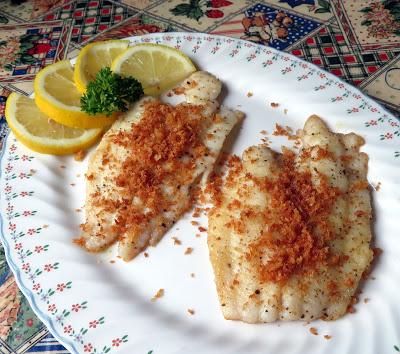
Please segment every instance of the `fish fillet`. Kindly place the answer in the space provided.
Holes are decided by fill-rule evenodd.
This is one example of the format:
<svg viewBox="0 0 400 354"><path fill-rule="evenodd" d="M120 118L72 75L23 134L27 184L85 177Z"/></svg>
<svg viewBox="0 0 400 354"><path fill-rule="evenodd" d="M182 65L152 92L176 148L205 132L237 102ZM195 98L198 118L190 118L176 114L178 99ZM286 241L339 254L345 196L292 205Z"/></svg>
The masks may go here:
<svg viewBox="0 0 400 354"><path fill-rule="evenodd" d="M115 242L119 241L119 255L126 261L130 260L149 245L155 245L167 231L192 204L194 191L200 183L201 179L205 180L211 171L226 138L234 126L243 118L243 114L219 105L217 99L221 89L221 82L211 74L204 72L195 72L182 85L186 102L173 106L148 97L142 99L110 128L90 158L87 174L87 185L85 209L86 222L81 225L82 236L78 241L89 251L95 252L103 250Z"/></svg>
<svg viewBox="0 0 400 354"><path fill-rule="evenodd" d="M250 323L295 320L309 321L320 318L334 320L346 313L363 274L370 265L373 255L370 245L371 237L371 204L367 181L368 155L359 151L364 139L352 133L344 135L332 133L319 117L313 115L306 121L302 135L302 148L297 156L287 151L280 155L264 146L252 146L245 151L241 160L234 161L209 217L208 246L222 312L226 319L239 320Z"/></svg>

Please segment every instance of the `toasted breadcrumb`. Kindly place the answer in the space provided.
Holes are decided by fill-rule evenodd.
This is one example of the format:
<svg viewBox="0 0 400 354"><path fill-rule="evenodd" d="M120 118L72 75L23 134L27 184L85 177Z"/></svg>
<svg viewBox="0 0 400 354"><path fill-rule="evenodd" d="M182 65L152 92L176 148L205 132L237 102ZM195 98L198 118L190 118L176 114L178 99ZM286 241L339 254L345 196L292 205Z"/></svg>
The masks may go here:
<svg viewBox="0 0 400 354"><path fill-rule="evenodd" d="M195 273L190 273L190 275L193 279L195 277Z"/></svg>
<svg viewBox="0 0 400 354"><path fill-rule="evenodd" d="M201 237L201 234L195 234L196 237Z"/></svg>
<svg viewBox="0 0 400 354"><path fill-rule="evenodd" d="M110 259L109 263L113 264L117 262L115 260L111 260Z"/></svg>
<svg viewBox="0 0 400 354"><path fill-rule="evenodd" d="M64 165L60 165L60 168L65 169L67 167Z"/></svg>
<svg viewBox="0 0 400 354"><path fill-rule="evenodd" d="M81 174L77 174L76 176L77 178L81 177Z"/></svg>
<svg viewBox="0 0 400 354"><path fill-rule="evenodd" d="M285 108L284 111L285 116L286 115L288 111L289 110Z"/></svg>
<svg viewBox="0 0 400 354"><path fill-rule="evenodd" d="M195 313L196 312L192 309L187 309L187 311L190 315L194 315Z"/></svg>
<svg viewBox="0 0 400 354"><path fill-rule="evenodd" d="M375 191L379 191L381 187L381 182L378 182L374 187Z"/></svg>
<svg viewBox="0 0 400 354"><path fill-rule="evenodd" d="M170 238L174 241L174 245L181 245L182 243L177 237L174 237Z"/></svg>
<svg viewBox="0 0 400 354"><path fill-rule="evenodd" d="M191 224L194 226L196 226L200 224L196 221L191 221Z"/></svg>
<svg viewBox="0 0 400 354"><path fill-rule="evenodd" d="M371 300L369 298L365 298L364 301L364 303L367 303Z"/></svg>
<svg viewBox="0 0 400 354"><path fill-rule="evenodd" d="M277 108L279 105L279 103L275 103L273 102L270 104L272 108Z"/></svg>
<svg viewBox="0 0 400 354"><path fill-rule="evenodd" d="M144 252L144 257L147 258L149 257L149 254L146 252Z"/></svg>
<svg viewBox="0 0 400 354"><path fill-rule="evenodd" d="M151 299L152 302L158 301L156 300L164 296L165 292L163 288L160 288L157 292Z"/></svg>
<svg viewBox="0 0 400 354"><path fill-rule="evenodd" d="M79 208L75 209L75 211L79 213L80 211L81 213L81 209Z"/></svg>
<svg viewBox="0 0 400 354"><path fill-rule="evenodd" d="M50 226L47 224L45 224L41 227L44 228L48 228Z"/></svg>
<svg viewBox="0 0 400 354"><path fill-rule="evenodd" d="M311 334L312 332L312 334L317 336L318 335L318 331L317 328L313 327L312 326L309 330Z"/></svg>
<svg viewBox="0 0 400 354"><path fill-rule="evenodd" d="M184 253L185 255L189 255L193 252L193 248L192 247L188 247L185 251Z"/></svg>
<svg viewBox="0 0 400 354"><path fill-rule="evenodd" d="M207 230L207 229L201 226L199 226L198 229L200 232L206 232Z"/></svg>
<svg viewBox="0 0 400 354"><path fill-rule="evenodd" d="M250 91L248 92L247 93L247 97L252 97L253 95L254 94Z"/></svg>
<svg viewBox="0 0 400 354"><path fill-rule="evenodd" d="M324 335L324 338L327 340L329 340L333 337L330 335Z"/></svg>
<svg viewBox="0 0 400 354"><path fill-rule="evenodd" d="M84 150L80 150L74 154L74 160L79 162L83 160L86 154Z"/></svg>
<svg viewBox="0 0 400 354"><path fill-rule="evenodd" d="M267 135L269 133L265 130L261 130L260 133L264 135Z"/></svg>
<svg viewBox="0 0 400 354"><path fill-rule="evenodd" d="M73 183L70 183L71 186L75 186L77 184Z"/></svg>

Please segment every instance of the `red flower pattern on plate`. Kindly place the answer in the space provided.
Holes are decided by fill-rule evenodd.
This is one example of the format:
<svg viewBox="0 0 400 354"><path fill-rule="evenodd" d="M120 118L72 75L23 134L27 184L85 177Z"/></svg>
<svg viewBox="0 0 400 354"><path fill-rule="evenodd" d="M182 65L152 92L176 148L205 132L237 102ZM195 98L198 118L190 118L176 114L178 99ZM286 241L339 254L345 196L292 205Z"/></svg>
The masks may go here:
<svg viewBox="0 0 400 354"><path fill-rule="evenodd" d="M35 252L40 253L44 250L43 246L35 246Z"/></svg>
<svg viewBox="0 0 400 354"><path fill-rule="evenodd" d="M36 284L34 284L32 288L33 290L38 291L41 287L42 286L38 283Z"/></svg>
<svg viewBox="0 0 400 354"><path fill-rule="evenodd" d="M96 328L97 326L98 324L99 326L99 322L98 320L94 320L94 321L89 322L89 328Z"/></svg>
<svg viewBox="0 0 400 354"><path fill-rule="evenodd" d="M73 304L71 310L75 312L79 312L80 308L81 310L81 305L79 304Z"/></svg>
<svg viewBox="0 0 400 354"><path fill-rule="evenodd" d="M72 332L72 330L73 330L71 325L68 325L64 327L64 333L67 333L68 334Z"/></svg>
<svg viewBox="0 0 400 354"><path fill-rule="evenodd" d="M93 347L91 343L87 343L89 344L85 344L84 347L84 352L91 352L93 349Z"/></svg>
<svg viewBox="0 0 400 354"><path fill-rule="evenodd" d="M122 343L122 340L118 338L113 340L112 341L112 346L117 347Z"/></svg>
<svg viewBox="0 0 400 354"><path fill-rule="evenodd" d="M52 312L56 310L56 305L55 304L52 304L48 305L48 311L51 312Z"/></svg>
<svg viewBox="0 0 400 354"><path fill-rule="evenodd" d="M63 292L66 287L66 284L62 283L58 284L57 285L56 290L60 292Z"/></svg>
<svg viewBox="0 0 400 354"><path fill-rule="evenodd" d="M36 233L36 229L31 228L29 229L28 229L27 233L28 235L32 235Z"/></svg>

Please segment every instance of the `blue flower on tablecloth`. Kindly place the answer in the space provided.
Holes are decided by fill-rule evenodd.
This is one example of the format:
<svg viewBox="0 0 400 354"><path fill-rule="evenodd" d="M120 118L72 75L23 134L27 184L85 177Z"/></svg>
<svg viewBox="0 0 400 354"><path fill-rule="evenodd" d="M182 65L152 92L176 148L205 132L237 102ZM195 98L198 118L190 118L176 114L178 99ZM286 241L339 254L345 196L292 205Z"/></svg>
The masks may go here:
<svg viewBox="0 0 400 354"><path fill-rule="evenodd" d="M282 3L286 3L292 7L292 8L305 4L309 5L313 5L315 4L315 0L281 0L278 2Z"/></svg>

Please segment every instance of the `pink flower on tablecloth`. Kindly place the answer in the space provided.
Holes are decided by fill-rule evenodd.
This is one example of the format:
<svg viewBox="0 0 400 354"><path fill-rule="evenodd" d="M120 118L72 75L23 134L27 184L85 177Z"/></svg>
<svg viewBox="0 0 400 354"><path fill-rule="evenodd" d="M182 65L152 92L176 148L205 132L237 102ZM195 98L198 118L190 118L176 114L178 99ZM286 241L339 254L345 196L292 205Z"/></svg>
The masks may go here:
<svg viewBox="0 0 400 354"><path fill-rule="evenodd" d="M97 326L98 324L99 326L99 322L98 320L94 320L94 321L89 322L89 328L96 328Z"/></svg>
<svg viewBox="0 0 400 354"><path fill-rule="evenodd" d="M15 231L16 229L16 224L11 224L10 222L9 226L9 230L11 231Z"/></svg>
<svg viewBox="0 0 400 354"><path fill-rule="evenodd" d="M22 155L21 159L22 161L26 161L29 160L29 156L25 155Z"/></svg>
<svg viewBox="0 0 400 354"><path fill-rule="evenodd" d="M27 174L22 172L21 172L18 177L21 179L27 178Z"/></svg>
<svg viewBox="0 0 400 354"><path fill-rule="evenodd" d="M33 323L33 319L31 318L30 318L26 320L26 324L28 327L32 327L34 322Z"/></svg>
<svg viewBox="0 0 400 354"><path fill-rule="evenodd" d="M384 135L385 139L392 139L393 138L393 134L391 133L387 133Z"/></svg>
<svg viewBox="0 0 400 354"><path fill-rule="evenodd" d="M59 283L61 284L57 284L56 290L60 292L63 292L66 287L67 286L63 283Z"/></svg>
<svg viewBox="0 0 400 354"><path fill-rule="evenodd" d="M6 193L10 193L12 189L12 187L8 185L8 186L5 187L5 191Z"/></svg>
<svg viewBox="0 0 400 354"><path fill-rule="evenodd" d="M79 312L80 308L81 310L81 305L79 304L73 304L71 310L75 312Z"/></svg>
<svg viewBox="0 0 400 354"><path fill-rule="evenodd" d="M120 347L119 346L122 342L122 340L118 338L113 340L112 341L112 346L116 347Z"/></svg>
<svg viewBox="0 0 400 354"><path fill-rule="evenodd" d="M48 272L49 272L53 269L53 265L51 264L47 264L44 266L44 270Z"/></svg>
<svg viewBox="0 0 400 354"><path fill-rule="evenodd" d="M31 211L25 211L21 214L26 217L32 215Z"/></svg>
<svg viewBox="0 0 400 354"><path fill-rule="evenodd" d="M32 235L36 233L36 229L31 228L27 230L27 234L30 235Z"/></svg>
<svg viewBox="0 0 400 354"><path fill-rule="evenodd" d="M22 243L18 243L16 244L15 245L15 249L17 250L21 250L22 248Z"/></svg>
<svg viewBox="0 0 400 354"><path fill-rule="evenodd" d="M84 352L91 352L93 349L93 347L91 343L87 343L89 344L85 344L84 347Z"/></svg>
<svg viewBox="0 0 400 354"><path fill-rule="evenodd" d="M368 122L370 124L368 125L375 126L377 125L377 121L376 120L372 120Z"/></svg>
<svg viewBox="0 0 400 354"><path fill-rule="evenodd" d="M20 196L23 197L30 195L29 194L29 193L25 191L21 191L23 192L20 192Z"/></svg>
<svg viewBox="0 0 400 354"><path fill-rule="evenodd" d="M73 330L71 325L67 325L69 326L65 326L64 329L64 333L67 333L68 334L72 332L72 330Z"/></svg>

